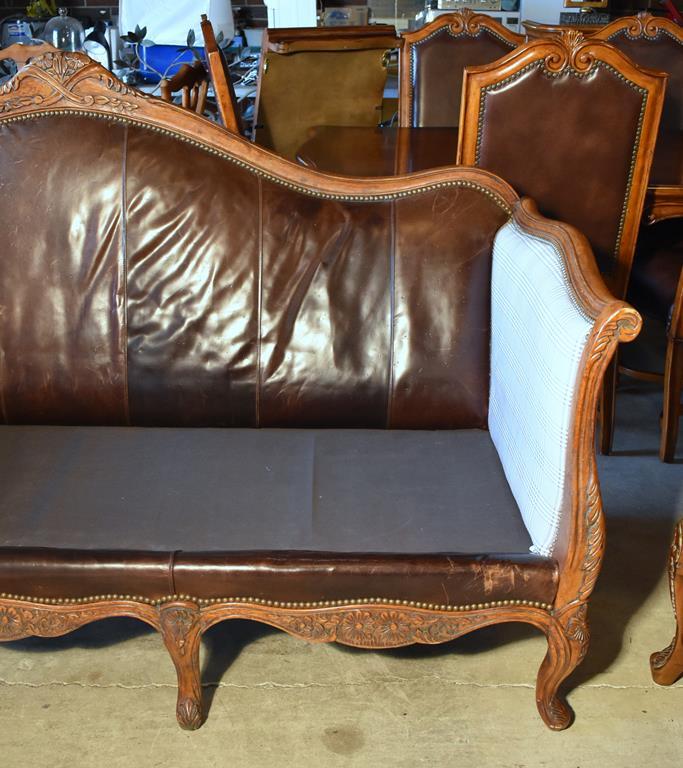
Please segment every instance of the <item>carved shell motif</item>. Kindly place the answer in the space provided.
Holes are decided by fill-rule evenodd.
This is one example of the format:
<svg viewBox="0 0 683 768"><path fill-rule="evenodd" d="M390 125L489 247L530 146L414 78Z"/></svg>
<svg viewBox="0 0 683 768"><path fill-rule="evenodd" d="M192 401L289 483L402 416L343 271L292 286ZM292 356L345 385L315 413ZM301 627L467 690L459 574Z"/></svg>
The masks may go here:
<svg viewBox="0 0 683 768"><path fill-rule="evenodd" d="M588 47L589 42L581 31L572 29L563 32L552 40L556 43L555 50L546 57L544 61L545 69L550 73L556 74L568 69L583 73L588 73L595 63L595 58Z"/></svg>
<svg viewBox="0 0 683 768"><path fill-rule="evenodd" d="M67 53L47 53L32 60L32 65L50 75L61 82L65 82L74 74L87 65L87 60Z"/></svg>

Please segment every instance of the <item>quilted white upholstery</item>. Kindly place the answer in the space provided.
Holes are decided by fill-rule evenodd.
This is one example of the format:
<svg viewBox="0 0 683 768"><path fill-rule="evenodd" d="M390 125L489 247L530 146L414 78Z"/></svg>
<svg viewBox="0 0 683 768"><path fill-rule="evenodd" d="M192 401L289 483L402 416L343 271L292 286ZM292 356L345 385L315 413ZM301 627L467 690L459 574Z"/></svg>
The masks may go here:
<svg viewBox="0 0 683 768"><path fill-rule="evenodd" d="M548 241L524 233L513 221L501 228L495 240L493 255L491 363L489 429L511 488L533 543L531 551L544 555L552 555L559 527L567 473L568 443L570 439L571 415L581 357L593 323L577 306L559 253Z"/></svg>

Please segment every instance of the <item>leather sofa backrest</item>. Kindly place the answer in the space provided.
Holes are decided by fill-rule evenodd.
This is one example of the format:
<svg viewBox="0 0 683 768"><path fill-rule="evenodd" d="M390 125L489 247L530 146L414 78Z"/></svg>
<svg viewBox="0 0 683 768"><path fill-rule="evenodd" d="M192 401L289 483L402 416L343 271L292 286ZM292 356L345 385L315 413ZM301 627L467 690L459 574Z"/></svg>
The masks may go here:
<svg viewBox="0 0 683 768"><path fill-rule="evenodd" d="M11 94L0 95L0 208L3 220L0 283L0 405L4 423L247 426L327 426L445 428L486 426L488 397L491 251L495 234L507 219L516 196L504 182L475 169L443 169L401 179L370 180L328 177L283 161L187 111L127 90L92 63L70 76L68 98L54 89L54 67L37 60L16 77ZM32 104L36 89L45 101L59 97L49 108Z"/></svg>
<svg viewBox="0 0 683 768"><path fill-rule="evenodd" d="M506 179L518 193L532 197L545 216L572 224L588 237L601 271L614 295L624 297L645 197L666 82L664 74L641 69L610 45L571 31L561 36L528 42L494 64L466 69L463 94L463 123L459 131L458 163L486 168Z"/></svg>
<svg viewBox="0 0 683 768"><path fill-rule="evenodd" d="M505 55L524 41L524 37L514 33L486 14L476 14L468 9L443 15L416 31L402 34L403 44L400 54L400 124L405 127L457 127L459 123L463 74L465 67L490 63Z"/></svg>
<svg viewBox="0 0 683 768"><path fill-rule="evenodd" d="M605 40L623 52L638 65L650 69L665 72L669 75L650 180L652 184L667 185L683 185L683 29L667 18L644 13L633 17L625 17L612 22L595 33L594 38Z"/></svg>

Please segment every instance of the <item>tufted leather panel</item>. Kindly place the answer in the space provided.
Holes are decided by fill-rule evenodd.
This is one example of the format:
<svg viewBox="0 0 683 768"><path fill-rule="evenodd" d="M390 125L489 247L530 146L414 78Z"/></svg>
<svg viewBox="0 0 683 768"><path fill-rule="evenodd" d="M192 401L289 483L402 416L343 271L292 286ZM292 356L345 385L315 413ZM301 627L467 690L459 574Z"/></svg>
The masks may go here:
<svg viewBox="0 0 683 768"><path fill-rule="evenodd" d="M572 224L588 237L602 273L608 276L612 274L616 265L615 254L620 234L620 222L629 181L629 173L644 95L605 65L596 66L589 74L578 77L568 70L557 76L546 75L540 64L523 72L511 82L491 90L485 95L483 128L479 140L478 166L494 172L507 180L519 194L534 198L545 216ZM553 150L543 151L547 143Z"/></svg>
<svg viewBox="0 0 683 768"><path fill-rule="evenodd" d="M266 180L245 168L176 139L140 128L73 116L57 116L1 126L0 208L13 211L5 237L0 274L0 339L2 420L6 423L114 424L181 426L336 426L435 428L480 427L486 424L489 332L489 281L493 236L509 215L497 202L476 188L449 187L399 200L350 202L317 198ZM26 174L40 175L30 200L24 199ZM83 163L84 146L93 159Z"/></svg>
<svg viewBox="0 0 683 768"><path fill-rule="evenodd" d="M491 63L511 51L514 45L484 30L475 36L466 34L452 35L447 27L443 27L427 38L410 46L410 52L405 54L411 69L412 96L410 125L414 127L458 127L463 75L465 67Z"/></svg>
<svg viewBox="0 0 683 768"><path fill-rule="evenodd" d="M624 32L618 32L607 41L619 49L640 66L669 74L669 78L665 92L664 103L650 179L652 184L667 185L676 185L683 184L683 46L663 31L655 38L644 37L634 38L630 37Z"/></svg>

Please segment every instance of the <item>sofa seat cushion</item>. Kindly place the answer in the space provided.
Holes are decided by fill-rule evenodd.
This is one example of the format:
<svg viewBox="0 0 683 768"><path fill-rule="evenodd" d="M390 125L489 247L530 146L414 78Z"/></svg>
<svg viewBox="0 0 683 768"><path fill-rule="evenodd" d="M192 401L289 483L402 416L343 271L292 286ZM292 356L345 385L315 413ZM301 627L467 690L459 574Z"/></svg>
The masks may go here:
<svg viewBox="0 0 683 768"><path fill-rule="evenodd" d="M554 561L527 553L531 543L487 431L282 430L0 426L0 463L4 488L0 504L0 591L40 596L64 597L123 592L155 597L178 592L200 597L251 596L279 600L318 600L375 596L443 603L479 602L506 599L553 600L556 577Z"/></svg>

